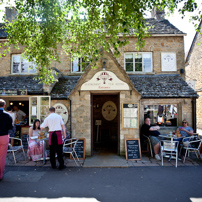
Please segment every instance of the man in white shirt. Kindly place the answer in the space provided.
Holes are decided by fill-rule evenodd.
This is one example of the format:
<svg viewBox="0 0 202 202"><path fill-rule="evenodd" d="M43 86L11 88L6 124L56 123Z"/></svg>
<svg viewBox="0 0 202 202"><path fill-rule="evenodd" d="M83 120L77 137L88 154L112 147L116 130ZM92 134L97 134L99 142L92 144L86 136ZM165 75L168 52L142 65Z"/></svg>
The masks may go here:
<svg viewBox="0 0 202 202"><path fill-rule="evenodd" d="M61 129L63 132L64 139L66 136L66 132L65 128L64 123L61 116L55 113L55 108L53 107L52 106L49 110L49 115L44 121L41 125L41 129L48 127L49 129L49 137L50 155L50 160L52 168L56 168L55 151L57 154L58 159L60 166L59 164L59 169L63 169L65 166L64 167L63 152L63 146Z"/></svg>
<svg viewBox="0 0 202 202"><path fill-rule="evenodd" d="M26 117L26 114L16 106L13 107L16 112L17 118L19 121L23 121Z"/></svg>

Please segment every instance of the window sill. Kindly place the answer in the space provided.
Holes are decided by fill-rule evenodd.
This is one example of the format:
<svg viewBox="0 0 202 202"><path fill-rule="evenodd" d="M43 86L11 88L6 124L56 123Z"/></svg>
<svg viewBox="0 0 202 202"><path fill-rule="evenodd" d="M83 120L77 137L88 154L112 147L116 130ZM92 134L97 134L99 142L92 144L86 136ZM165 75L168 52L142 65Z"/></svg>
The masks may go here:
<svg viewBox="0 0 202 202"><path fill-rule="evenodd" d="M33 74L29 73L31 74L8 74L8 76L36 76L38 74L36 73L31 73Z"/></svg>
<svg viewBox="0 0 202 202"><path fill-rule="evenodd" d="M72 72L68 75L73 76L79 76L83 74L85 73L83 72L77 72L79 73L75 72Z"/></svg>
<svg viewBox="0 0 202 202"><path fill-rule="evenodd" d="M127 74L132 75L139 75L137 74L142 75L154 75L156 73L154 72L126 72Z"/></svg>

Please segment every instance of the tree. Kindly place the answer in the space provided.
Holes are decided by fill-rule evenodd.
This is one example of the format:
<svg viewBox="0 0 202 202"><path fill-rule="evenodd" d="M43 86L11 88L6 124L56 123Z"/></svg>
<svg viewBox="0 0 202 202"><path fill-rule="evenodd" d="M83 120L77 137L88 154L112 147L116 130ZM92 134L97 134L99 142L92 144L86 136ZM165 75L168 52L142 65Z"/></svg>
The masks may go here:
<svg viewBox="0 0 202 202"><path fill-rule="evenodd" d="M119 48L128 43L128 37L132 35L138 37L137 49L141 49L144 45L144 38L149 36L149 29L144 20L144 16L147 11L151 11L154 7L159 6L159 8L167 8L171 14L180 2L184 4L179 10L183 17L187 12L192 12L197 9L197 3L193 0L139 0L141 1L133 0L25 0L14 0L18 13L16 19L11 22L5 20L5 24L8 35L8 40L4 45L8 46L8 50L11 45L18 47L20 43L24 48L24 56L30 61L35 60L38 67L38 76L42 83L50 83L54 81L53 71L50 67L52 62L56 61L60 62L59 51L61 46L63 51L68 55L75 57L83 57L91 62L93 67L97 60L101 57L102 53L100 50L101 46L105 51L113 50L115 56L119 55ZM193 18L199 21L202 17L201 10Z"/></svg>

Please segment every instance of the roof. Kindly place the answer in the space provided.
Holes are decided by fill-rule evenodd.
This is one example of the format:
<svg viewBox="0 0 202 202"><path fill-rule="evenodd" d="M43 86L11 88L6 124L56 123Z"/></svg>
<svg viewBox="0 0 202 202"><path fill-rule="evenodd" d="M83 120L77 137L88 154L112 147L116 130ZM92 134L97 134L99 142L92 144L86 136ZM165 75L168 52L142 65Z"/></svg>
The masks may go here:
<svg viewBox="0 0 202 202"><path fill-rule="evenodd" d="M51 98L67 99L67 98L76 85L78 80L79 80L80 76L63 76L59 78L58 81L53 88L51 92Z"/></svg>
<svg viewBox="0 0 202 202"><path fill-rule="evenodd" d="M131 80L134 84L135 88L142 96L142 98L184 98L193 97L197 98L198 96L196 92L185 82L179 74L160 74L158 75L131 75L129 76Z"/></svg>
<svg viewBox="0 0 202 202"><path fill-rule="evenodd" d="M173 25L166 19L160 20L158 20L154 18L147 18L146 20L145 18L146 26L152 26L152 28L147 31L152 34L166 34L164 35L171 34L177 34L181 35L182 34L186 34L184 33L178 29ZM4 23L0 23L0 38L6 38L7 35L4 28L3 27Z"/></svg>
<svg viewBox="0 0 202 202"><path fill-rule="evenodd" d="M150 32L148 33L157 34L184 34L182 35L186 34L184 33L177 28L173 25L166 19L160 20L158 20L154 18L147 18L149 19L145 19L145 21L148 26L152 26L148 31Z"/></svg>
<svg viewBox="0 0 202 202"><path fill-rule="evenodd" d="M23 75L21 76L14 76L0 77L0 89L4 89L3 88L10 90L8 89L27 89L28 94L39 94L43 93L43 84L39 84L38 82L40 81L34 79L35 76L27 76Z"/></svg>
<svg viewBox="0 0 202 202"><path fill-rule="evenodd" d="M200 32L196 32L191 45L188 53L185 61L186 64L189 60L191 56L192 50L193 52L194 45L197 39L199 34L202 34ZM202 20L201 20L198 26L199 27L201 27L202 29Z"/></svg>

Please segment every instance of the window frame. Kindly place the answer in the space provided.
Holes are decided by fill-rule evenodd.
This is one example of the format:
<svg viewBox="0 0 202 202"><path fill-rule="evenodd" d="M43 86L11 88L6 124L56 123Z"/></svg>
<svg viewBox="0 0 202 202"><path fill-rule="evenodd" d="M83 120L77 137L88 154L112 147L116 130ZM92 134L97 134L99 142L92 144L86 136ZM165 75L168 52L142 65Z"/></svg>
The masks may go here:
<svg viewBox="0 0 202 202"><path fill-rule="evenodd" d="M84 71L82 71L82 63L88 63L88 62L83 62L84 58L79 57L79 58L75 58L75 60L71 60L71 73L79 73L77 74L81 73L84 73ZM77 59L78 61L78 66L79 68L78 67L79 71L73 71L73 62ZM90 63L91 62L89 62L88 66Z"/></svg>
<svg viewBox="0 0 202 202"><path fill-rule="evenodd" d="M125 52L124 54L124 68L127 73L152 73L153 71L153 56L152 52ZM151 56L151 70L150 72L146 72L143 70L141 71L135 71L135 54L143 54L141 55L146 54L150 54ZM126 71L126 60L125 62L126 57L125 56L128 54L133 54L133 71ZM143 57L142 56L142 66L144 70L144 62Z"/></svg>
<svg viewBox="0 0 202 202"><path fill-rule="evenodd" d="M22 58L23 60L22 55L23 54L12 54L11 57L11 74L16 75L14 74L20 75L24 75L37 74L37 70L36 68L36 72L32 72L30 73L31 68L28 67L28 72L26 73L22 73L21 70ZM13 70L13 63L14 59L13 61L14 56L20 56L20 71L18 73L14 73ZM33 62L28 62L31 63L35 63Z"/></svg>

